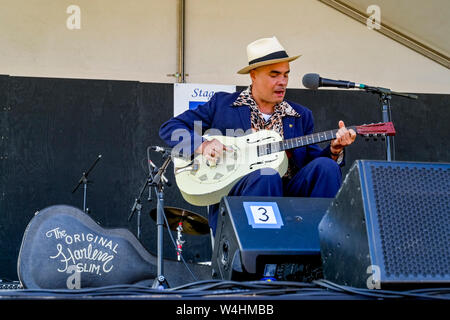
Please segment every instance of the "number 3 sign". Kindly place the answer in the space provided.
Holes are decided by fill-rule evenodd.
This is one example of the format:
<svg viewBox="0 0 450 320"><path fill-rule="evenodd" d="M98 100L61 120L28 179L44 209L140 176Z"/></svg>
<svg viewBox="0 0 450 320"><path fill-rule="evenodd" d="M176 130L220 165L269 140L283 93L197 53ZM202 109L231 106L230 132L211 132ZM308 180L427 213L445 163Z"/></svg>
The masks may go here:
<svg viewBox="0 0 450 320"><path fill-rule="evenodd" d="M248 222L253 228L281 228L283 225L283 223L278 206L276 202L242 202L247 216Z"/></svg>

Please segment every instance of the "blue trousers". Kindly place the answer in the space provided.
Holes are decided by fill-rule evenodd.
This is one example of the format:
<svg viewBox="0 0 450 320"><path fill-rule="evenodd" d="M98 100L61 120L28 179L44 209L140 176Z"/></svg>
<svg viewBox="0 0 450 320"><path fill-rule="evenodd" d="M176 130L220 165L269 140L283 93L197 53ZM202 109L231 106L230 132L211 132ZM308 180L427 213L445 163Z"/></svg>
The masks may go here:
<svg viewBox="0 0 450 320"><path fill-rule="evenodd" d="M263 169L255 171L241 178L230 191L228 196L257 196L280 197L284 196L289 197L315 197L334 198L342 183L342 175L340 167L334 160L324 157L320 157L313 160L300 170L292 179L285 181L281 178L277 171L273 169ZM219 208L219 204L210 205L208 217L210 226L215 236Z"/></svg>

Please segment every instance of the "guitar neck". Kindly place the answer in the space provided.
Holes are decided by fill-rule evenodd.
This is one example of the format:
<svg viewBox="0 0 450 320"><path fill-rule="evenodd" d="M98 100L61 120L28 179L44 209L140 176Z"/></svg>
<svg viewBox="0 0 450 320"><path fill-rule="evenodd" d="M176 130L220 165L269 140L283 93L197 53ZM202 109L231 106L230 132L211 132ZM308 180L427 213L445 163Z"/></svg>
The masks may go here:
<svg viewBox="0 0 450 320"><path fill-rule="evenodd" d="M258 151L259 155L264 155L268 154L287 150L319 143L334 140L339 129L335 129L322 132L315 133L308 135L303 136L270 143L258 146ZM352 126L348 127L348 129L352 129L356 131L356 127Z"/></svg>

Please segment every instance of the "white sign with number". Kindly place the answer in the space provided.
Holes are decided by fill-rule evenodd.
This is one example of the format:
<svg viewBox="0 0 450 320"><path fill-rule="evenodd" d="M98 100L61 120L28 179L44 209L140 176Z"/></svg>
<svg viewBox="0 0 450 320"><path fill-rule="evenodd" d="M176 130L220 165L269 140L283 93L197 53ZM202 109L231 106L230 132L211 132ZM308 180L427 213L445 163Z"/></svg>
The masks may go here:
<svg viewBox="0 0 450 320"><path fill-rule="evenodd" d="M272 206L250 206L250 208L253 218L255 224L277 224L277 220L274 213Z"/></svg>
<svg viewBox="0 0 450 320"><path fill-rule="evenodd" d="M280 228L283 226L283 222L281 216L278 206L276 202L244 202L243 205L247 216L248 222L253 228Z"/></svg>

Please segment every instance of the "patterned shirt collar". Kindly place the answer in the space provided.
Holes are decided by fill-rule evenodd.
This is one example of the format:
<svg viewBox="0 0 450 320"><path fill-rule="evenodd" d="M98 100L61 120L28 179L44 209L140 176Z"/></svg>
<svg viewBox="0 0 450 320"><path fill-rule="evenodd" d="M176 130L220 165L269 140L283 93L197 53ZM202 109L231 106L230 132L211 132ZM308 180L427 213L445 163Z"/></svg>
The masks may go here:
<svg viewBox="0 0 450 320"><path fill-rule="evenodd" d="M250 106L251 109L255 109L260 110L257 108L257 104L253 97L251 93L251 85L244 90L243 90L232 105L237 107L247 105L245 106ZM287 101L283 100L282 102L275 105L274 112L280 112L284 116L289 116L300 117L301 115L293 109L291 105Z"/></svg>

